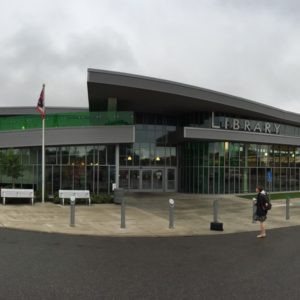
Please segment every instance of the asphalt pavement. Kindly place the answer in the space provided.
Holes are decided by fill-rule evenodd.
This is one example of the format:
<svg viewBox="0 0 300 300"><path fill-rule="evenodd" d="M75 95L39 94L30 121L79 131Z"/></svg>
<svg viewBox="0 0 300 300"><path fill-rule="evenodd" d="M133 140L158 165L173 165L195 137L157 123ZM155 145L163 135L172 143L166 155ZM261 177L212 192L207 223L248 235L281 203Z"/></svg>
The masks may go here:
<svg viewBox="0 0 300 300"><path fill-rule="evenodd" d="M270 230L268 238L256 239L251 232L229 234L176 237L128 237L124 238L50 233L2 228L0 232L0 299L46 299L80 300L85 299L122 299L126 300L155 299L169 300L186 299L299 299L300 261L299 257L300 243L299 234L300 226Z"/></svg>
<svg viewBox="0 0 300 300"><path fill-rule="evenodd" d="M66 300L89 299L164 299L299 299L298 287L300 270L299 254L300 246L300 210L299 199L291 200L290 219L286 221L286 209L284 201L274 201L267 222L267 238L261 239L256 238L259 225L252 222L252 201L238 198L233 195L215 196L204 196L184 194L132 194L126 196L126 227L121 229L121 206L116 204L76 205L75 212L75 226L70 226L70 206L50 203L30 205L26 204L14 204L0 205L0 300L15 299L62 299ZM210 231L210 224L213 220L213 203L218 198L219 208L218 221L223 223L224 231ZM174 228L169 228L169 199L174 199Z"/></svg>

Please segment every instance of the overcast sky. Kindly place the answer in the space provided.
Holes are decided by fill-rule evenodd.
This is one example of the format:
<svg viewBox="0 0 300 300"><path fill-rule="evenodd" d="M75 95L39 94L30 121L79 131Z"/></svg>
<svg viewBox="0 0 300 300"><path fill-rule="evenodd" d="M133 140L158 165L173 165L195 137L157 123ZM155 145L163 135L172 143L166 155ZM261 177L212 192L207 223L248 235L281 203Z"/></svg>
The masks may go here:
<svg viewBox="0 0 300 300"><path fill-rule="evenodd" d="M87 107L87 68L104 69L166 79L227 93L274 106L283 109L300 113L300 1L295 0L82 0L0 0L0 7L0 106L35 106L43 83L46 83L46 106L66 106Z"/></svg>

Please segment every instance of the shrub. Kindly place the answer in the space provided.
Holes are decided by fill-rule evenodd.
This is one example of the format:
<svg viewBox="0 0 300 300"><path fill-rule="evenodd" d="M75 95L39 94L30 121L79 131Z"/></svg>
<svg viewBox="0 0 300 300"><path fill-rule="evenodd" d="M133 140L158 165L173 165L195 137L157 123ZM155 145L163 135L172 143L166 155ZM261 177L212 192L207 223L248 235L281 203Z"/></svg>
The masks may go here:
<svg viewBox="0 0 300 300"><path fill-rule="evenodd" d="M92 194L91 197L91 202L94 203L100 204L103 203L113 203L113 196L106 194Z"/></svg>

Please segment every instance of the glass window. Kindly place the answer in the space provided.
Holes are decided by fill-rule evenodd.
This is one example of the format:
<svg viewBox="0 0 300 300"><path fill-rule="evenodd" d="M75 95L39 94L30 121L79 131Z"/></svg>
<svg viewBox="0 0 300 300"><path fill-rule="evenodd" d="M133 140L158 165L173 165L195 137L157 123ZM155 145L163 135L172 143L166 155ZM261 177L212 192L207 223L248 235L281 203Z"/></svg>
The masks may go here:
<svg viewBox="0 0 300 300"><path fill-rule="evenodd" d="M293 168L295 167L295 154L296 150L295 152L295 147L289 147L289 166Z"/></svg>
<svg viewBox="0 0 300 300"><path fill-rule="evenodd" d="M49 195L53 195L53 189L52 180L53 176L52 171L52 166L46 166L45 169L45 196L47 197Z"/></svg>
<svg viewBox="0 0 300 300"><path fill-rule="evenodd" d="M37 159L38 153L37 148L31 148L29 149L30 153L30 164L37 164Z"/></svg>
<svg viewBox="0 0 300 300"><path fill-rule="evenodd" d="M239 143L230 143L229 147L230 155L229 153L230 161L230 166L234 167L239 166L239 156L240 148Z"/></svg>
<svg viewBox="0 0 300 300"><path fill-rule="evenodd" d="M177 164L177 158L176 151L176 147L170 147L171 155L171 166L176 166Z"/></svg>
<svg viewBox="0 0 300 300"><path fill-rule="evenodd" d="M99 145L98 150L99 154L99 158L98 163L100 165L105 165L107 164L106 160L107 156L107 147L104 145ZM116 154L114 153L113 153L114 155Z"/></svg>
<svg viewBox="0 0 300 300"><path fill-rule="evenodd" d="M257 145L255 144L250 144L248 148L248 166L251 167L256 167L257 165Z"/></svg>
<svg viewBox="0 0 300 300"><path fill-rule="evenodd" d="M133 147L132 145L128 145L126 149L126 158L127 164L128 166L132 166L134 163L134 158Z"/></svg>
<svg viewBox="0 0 300 300"><path fill-rule="evenodd" d="M93 165L95 163L95 159L94 154L95 156L94 146L87 146L86 149L87 161L87 165Z"/></svg>
<svg viewBox="0 0 300 300"><path fill-rule="evenodd" d="M268 165L269 167L273 167L274 165L274 149L272 145L269 145L268 148Z"/></svg>
<svg viewBox="0 0 300 300"><path fill-rule="evenodd" d="M125 144L121 144L119 147L119 162L121 166L125 166L127 163L127 146L129 145Z"/></svg>
<svg viewBox="0 0 300 300"><path fill-rule="evenodd" d="M85 159L86 154L86 150L85 146L71 146L70 149L70 161L71 165L76 165L85 166L86 162L86 157Z"/></svg>
<svg viewBox="0 0 300 300"><path fill-rule="evenodd" d="M97 166L95 165L92 166L88 165L86 169L86 188L92 193L96 193L96 185L97 187L96 178Z"/></svg>
<svg viewBox="0 0 300 300"><path fill-rule="evenodd" d="M141 143L140 148L140 152L141 158L140 156L141 164L142 165L150 165L150 144L148 143Z"/></svg>
<svg viewBox="0 0 300 300"><path fill-rule="evenodd" d="M60 166L52 166L53 168L53 193L58 191L60 188Z"/></svg>
<svg viewBox="0 0 300 300"><path fill-rule="evenodd" d="M278 145L274 145L273 148L273 158L274 166L279 167L280 165L280 146Z"/></svg>
<svg viewBox="0 0 300 300"><path fill-rule="evenodd" d="M45 150L45 160L46 164L57 164L57 148L55 147L47 147Z"/></svg>
<svg viewBox="0 0 300 300"><path fill-rule="evenodd" d="M283 167L288 167L289 161L289 151L288 146L282 145L281 144L280 151L280 166Z"/></svg>
<svg viewBox="0 0 300 300"><path fill-rule="evenodd" d="M130 189L139 189L139 172L141 171L137 170L130 170Z"/></svg>
<svg viewBox="0 0 300 300"><path fill-rule="evenodd" d="M296 167L300 167L300 147L296 147L295 152L295 161Z"/></svg>
<svg viewBox="0 0 300 300"><path fill-rule="evenodd" d="M62 169L62 189L74 189L73 182L73 166L63 166Z"/></svg>
<svg viewBox="0 0 300 300"><path fill-rule="evenodd" d="M262 167L268 166L268 159L269 153L269 149L267 145L259 145L258 148L258 165Z"/></svg>
<svg viewBox="0 0 300 300"><path fill-rule="evenodd" d="M112 189L113 182L114 184L116 179L115 177L115 173L116 171L115 166L110 166L109 169L109 191L108 191L109 193L113 192Z"/></svg>
<svg viewBox="0 0 300 300"><path fill-rule="evenodd" d="M86 175L85 170L86 170L85 166L80 165L78 166L74 166L74 189L85 189L85 179Z"/></svg>
<svg viewBox="0 0 300 300"><path fill-rule="evenodd" d="M140 160L140 151L139 144L135 143L133 146L133 163L136 167L137 166L140 164L139 158Z"/></svg>
<svg viewBox="0 0 300 300"><path fill-rule="evenodd" d="M129 170L120 170L119 175L120 173L119 180L119 185L121 188L128 189L129 181Z"/></svg>
<svg viewBox="0 0 300 300"><path fill-rule="evenodd" d="M165 165L166 158L165 155L166 157L165 151L165 147L156 147L155 152L156 150L155 157L155 164L161 166Z"/></svg>
<svg viewBox="0 0 300 300"><path fill-rule="evenodd" d="M68 164L70 163L69 159L69 155L70 147L62 147L61 150L61 163L64 164Z"/></svg>
<svg viewBox="0 0 300 300"><path fill-rule="evenodd" d="M115 163L115 146L113 145L108 145L107 148L107 164L112 165L116 164Z"/></svg>

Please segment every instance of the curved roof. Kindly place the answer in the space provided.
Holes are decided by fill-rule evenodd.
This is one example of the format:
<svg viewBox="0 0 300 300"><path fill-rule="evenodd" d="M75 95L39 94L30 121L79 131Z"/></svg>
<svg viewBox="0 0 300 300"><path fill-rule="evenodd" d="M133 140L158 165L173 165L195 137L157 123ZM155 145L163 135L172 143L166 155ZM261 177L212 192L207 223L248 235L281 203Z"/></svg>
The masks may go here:
<svg viewBox="0 0 300 300"><path fill-rule="evenodd" d="M148 77L124 73L93 69L88 69L88 80L87 80L90 111L107 110L107 99L111 97L118 99L118 110L123 111L128 111L158 113L173 115L178 115L191 112L211 111L229 113L256 119L261 119L297 125L300 126L300 115L247 99L202 88L171 81Z"/></svg>
<svg viewBox="0 0 300 300"><path fill-rule="evenodd" d="M0 114L1 115L6 116L13 115L11 116L22 115L33 115L38 114L36 111L36 107L30 106L25 106L23 107L1 107ZM87 112L89 108L69 107L51 107L47 106L46 109L46 113L55 113L74 112Z"/></svg>

